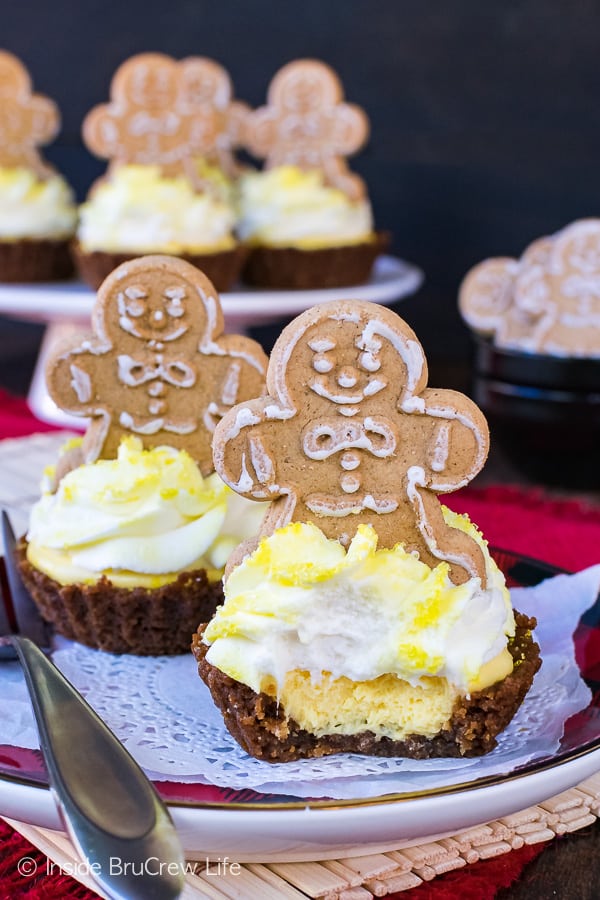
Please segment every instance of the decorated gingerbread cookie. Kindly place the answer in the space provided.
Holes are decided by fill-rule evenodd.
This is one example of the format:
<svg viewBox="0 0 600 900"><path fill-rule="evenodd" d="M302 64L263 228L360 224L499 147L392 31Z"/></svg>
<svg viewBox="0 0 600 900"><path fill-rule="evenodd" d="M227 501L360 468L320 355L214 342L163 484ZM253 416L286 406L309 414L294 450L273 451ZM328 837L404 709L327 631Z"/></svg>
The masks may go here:
<svg viewBox="0 0 600 900"><path fill-rule="evenodd" d="M544 354L566 356L600 356L600 220L589 219L575 222L553 236L538 239L529 246L519 260L503 258L486 260L470 271L462 283L459 295L459 307L466 322L477 332L491 336L498 346Z"/></svg>
<svg viewBox="0 0 600 900"><path fill-rule="evenodd" d="M179 61L160 53L145 53L131 57L119 67L112 80L110 102L92 109L83 122L83 139L92 152L111 161L111 167L127 164L160 165L166 176L186 175L198 190L206 188L194 160L200 157L219 164L227 173L234 174L236 165L232 152L237 143L246 109L244 104L232 101L232 85L228 74L222 66L207 58L192 57Z"/></svg>
<svg viewBox="0 0 600 900"><path fill-rule="evenodd" d="M244 130L246 146L251 153L264 160L267 168L288 164L295 165L304 170L321 169L329 184L344 191L354 200L365 195L364 182L347 168L345 157L358 151L367 140L369 128L367 117L360 107L343 102L342 85L336 73L328 66L317 60L301 59L288 64L277 72L268 88L267 105L252 112L246 118Z"/></svg>
<svg viewBox="0 0 600 900"><path fill-rule="evenodd" d="M57 134L60 124L58 109L53 101L41 95L32 93L31 78L23 65L13 54L0 50L0 166L8 168L15 167L24 167L32 170L40 177L44 178L51 174L53 170L40 156L38 147L51 141Z"/></svg>
<svg viewBox="0 0 600 900"><path fill-rule="evenodd" d="M427 388L427 363L421 345L408 325L389 309L366 302L342 301L322 304L303 313L283 331L272 352L267 375L267 396L241 403L225 415L214 430L214 460L216 471L234 490L246 497L273 501L262 525L261 537L292 521L315 522L327 536L347 545L361 523L371 524L378 534L380 547L391 547L400 542L430 565L447 560L455 584L477 575L486 583L483 554L471 536L445 523L437 494L450 492L468 483L482 468L488 453L488 428L482 413L466 396L453 391Z"/></svg>
<svg viewBox="0 0 600 900"><path fill-rule="evenodd" d="M211 283L199 270L187 262L166 256L147 256L122 264L105 280L99 290L92 317L94 335L59 351L49 362L47 370L48 390L58 406L72 414L92 418L83 443L83 462L116 457L122 436L135 434L147 448L164 445L186 450L197 462L204 476L213 471L211 442L216 423L235 403L262 393L267 360L259 344L246 337L223 334L223 317L218 295Z"/></svg>

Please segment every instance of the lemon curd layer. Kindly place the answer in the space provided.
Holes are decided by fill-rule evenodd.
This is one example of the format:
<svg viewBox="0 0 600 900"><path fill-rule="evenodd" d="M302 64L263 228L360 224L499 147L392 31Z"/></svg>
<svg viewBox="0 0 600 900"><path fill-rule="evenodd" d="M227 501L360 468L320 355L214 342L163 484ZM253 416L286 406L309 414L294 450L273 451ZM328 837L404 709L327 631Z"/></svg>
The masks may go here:
<svg viewBox="0 0 600 900"><path fill-rule="evenodd" d="M358 244L375 239L371 208L367 199L353 201L343 191L325 184L323 175L318 169L306 172L294 166L286 165L259 172L244 173L239 182L239 213L238 232L241 239L251 244L276 247L291 246L302 249L311 249Z"/></svg>
<svg viewBox="0 0 600 900"><path fill-rule="evenodd" d="M450 581L446 562L432 569L400 546L377 550L377 536L371 526L361 525L347 551L312 524L293 523L265 539L231 574L225 585L225 601L205 630L208 661L234 679L277 698L289 716L312 734L354 734L367 730L399 741L411 734L435 735L448 721L458 697L489 686L511 673L513 662L506 645L514 632L514 618L504 580L477 529L465 518L444 510L446 521L470 533L485 551L488 585L483 591L478 577L458 586Z"/></svg>
<svg viewBox="0 0 600 900"><path fill-rule="evenodd" d="M77 467L62 478L55 494L46 488L31 513L27 555L31 564L61 584L97 582L101 575L106 575L117 586L154 588L174 580L181 572L203 567L211 580L218 580L232 548L257 530L265 505L243 500L231 491L215 473L205 479L188 453L167 446L144 451L140 439L132 437L122 440L116 460L101 460ZM45 480L50 483L54 470L49 466Z"/></svg>
<svg viewBox="0 0 600 900"><path fill-rule="evenodd" d="M83 251L101 250L111 252L133 251L199 254L219 252L233 248L236 243L233 233L235 213L224 186L207 170L207 180L215 180L216 189L199 192L195 191L191 181L184 177L162 177L160 166L144 165L123 165L95 185L87 201L81 206L78 239Z"/></svg>
<svg viewBox="0 0 600 900"><path fill-rule="evenodd" d="M64 178L59 175L52 175L46 179L41 179L29 169L18 167L0 167L0 241L15 241L25 239L54 239L59 240L70 237L74 232L77 220L77 208L73 193Z"/></svg>

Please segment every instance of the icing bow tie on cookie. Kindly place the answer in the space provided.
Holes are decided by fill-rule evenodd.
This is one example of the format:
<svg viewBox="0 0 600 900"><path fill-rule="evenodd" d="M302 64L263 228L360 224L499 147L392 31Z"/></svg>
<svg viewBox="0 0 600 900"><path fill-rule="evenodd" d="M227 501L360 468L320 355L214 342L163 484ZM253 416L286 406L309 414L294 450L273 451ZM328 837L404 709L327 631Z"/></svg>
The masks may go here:
<svg viewBox="0 0 600 900"><path fill-rule="evenodd" d="M373 525L382 547L391 547L400 542L430 565L447 560L452 578L458 584L475 575L486 582L484 557L476 541L464 532L446 524L436 494L450 492L468 483L482 467L488 452L488 425L478 408L462 393L427 388L427 364L420 344L411 329L390 310L357 300L322 304L302 314L284 330L273 348L267 374L267 396L240 403L225 415L215 429L213 447L215 467L225 482L245 497L273 500L262 526L261 537L292 521L313 521L329 537L347 545L361 523Z"/></svg>
<svg viewBox="0 0 600 900"><path fill-rule="evenodd" d="M141 362L126 355L118 356L119 376L125 385L135 386L156 380L163 381L174 386L191 387L196 381L196 371L189 365L181 360L170 361L165 364L161 361L150 363Z"/></svg>

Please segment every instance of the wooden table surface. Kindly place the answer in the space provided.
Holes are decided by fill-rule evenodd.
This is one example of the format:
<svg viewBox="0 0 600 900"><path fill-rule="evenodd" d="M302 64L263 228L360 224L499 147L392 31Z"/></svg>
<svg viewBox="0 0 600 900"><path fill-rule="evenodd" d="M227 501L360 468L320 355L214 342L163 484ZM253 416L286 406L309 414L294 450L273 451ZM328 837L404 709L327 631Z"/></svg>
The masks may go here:
<svg viewBox="0 0 600 900"><path fill-rule="evenodd" d="M600 822L579 832L550 841L539 856L527 866L518 883L498 893L497 900L548 900L553 897L562 900L594 900L600 895ZM41 326L18 323L0 317L0 387L25 396L37 355L37 348L43 332ZM478 484L506 483L529 484L499 448L493 446L486 467L477 480ZM431 366L430 384L467 390L469 377L467 361L463 364L439 362ZM600 503L600 491L572 491L562 488L552 488L557 495L578 497Z"/></svg>

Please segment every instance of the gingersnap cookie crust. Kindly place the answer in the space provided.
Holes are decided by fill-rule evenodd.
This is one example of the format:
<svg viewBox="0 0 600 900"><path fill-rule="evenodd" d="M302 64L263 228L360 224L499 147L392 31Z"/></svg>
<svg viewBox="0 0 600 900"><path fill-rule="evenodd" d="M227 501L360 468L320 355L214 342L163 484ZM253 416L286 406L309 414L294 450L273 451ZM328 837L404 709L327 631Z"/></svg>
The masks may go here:
<svg viewBox="0 0 600 900"><path fill-rule="evenodd" d="M137 655L173 655L189 652L190 640L200 621L209 619L223 598L221 581L210 582L205 570L199 569L180 574L175 581L154 589L117 587L104 575L93 585L78 584L62 585L30 564L26 555L27 543L23 539L17 547L19 571L41 614L62 635L91 647L113 653L129 653Z"/></svg>
<svg viewBox="0 0 600 900"><path fill-rule="evenodd" d="M417 734L400 741L378 736L368 731L352 735L331 734L318 737L302 729L285 711L276 699L264 693L258 694L247 686L229 677L206 660L207 645L201 640L206 625L201 626L193 636L192 651L197 661L199 674L209 689L216 706L220 709L227 729L247 753L266 762L285 762L305 758L315 758L342 752L388 757L401 756L417 759L444 757L475 757L489 752L495 747L497 735L507 726L521 704L541 663L538 645L531 636L536 620L515 612L516 632L508 645L514 664L513 671L503 680L483 690L458 699L447 726L431 739Z"/></svg>

